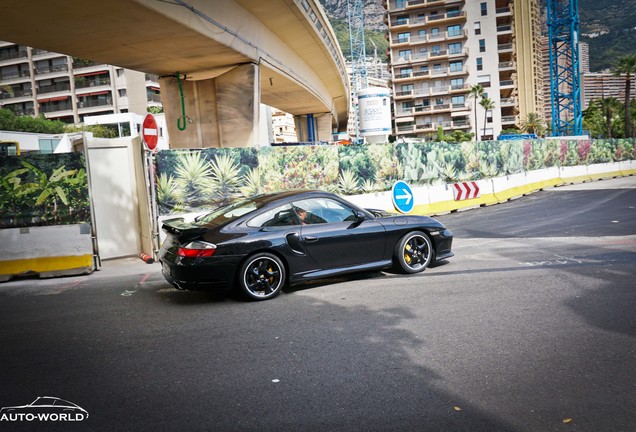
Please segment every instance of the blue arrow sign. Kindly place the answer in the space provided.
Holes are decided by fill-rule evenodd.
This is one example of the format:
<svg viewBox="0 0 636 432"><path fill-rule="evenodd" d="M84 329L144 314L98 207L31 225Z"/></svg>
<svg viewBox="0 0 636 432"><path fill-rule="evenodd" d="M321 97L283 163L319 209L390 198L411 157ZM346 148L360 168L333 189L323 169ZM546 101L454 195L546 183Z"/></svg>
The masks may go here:
<svg viewBox="0 0 636 432"><path fill-rule="evenodd" d="M398 181L393 185L392 192L392 199L395 209L402 213L407 213L411 212L414 206L414 199L412 191L409 185L403 181Z"/></svg>

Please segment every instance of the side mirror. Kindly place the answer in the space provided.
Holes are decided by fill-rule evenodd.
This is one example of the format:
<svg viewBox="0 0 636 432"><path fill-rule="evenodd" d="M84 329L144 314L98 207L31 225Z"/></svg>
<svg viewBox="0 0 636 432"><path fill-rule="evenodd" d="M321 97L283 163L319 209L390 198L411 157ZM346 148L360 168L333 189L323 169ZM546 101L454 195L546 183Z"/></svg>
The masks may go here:
<svg viewBox="0 0 636 432"><path fill-rule="evenodd" d="M356 219L358 223L359 223L365 220L366 218L366 214L361 211L357 211L356 214Z"/></svg>

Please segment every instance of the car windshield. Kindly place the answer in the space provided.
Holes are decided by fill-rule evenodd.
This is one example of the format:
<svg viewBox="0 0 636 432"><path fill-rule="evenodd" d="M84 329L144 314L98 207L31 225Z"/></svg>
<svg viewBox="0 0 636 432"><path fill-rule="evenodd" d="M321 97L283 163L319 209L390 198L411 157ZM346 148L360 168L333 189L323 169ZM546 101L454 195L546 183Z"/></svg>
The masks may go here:
<svg viewBox="0 0 636 432"><path fill-rule="evenodd" d="M263 206L265 203L259 200L253 199L247 199L232 203L228 205L220 207L196 220L197 224L200 225L212 224L219 225L227 223L232 221Z"/></svg>

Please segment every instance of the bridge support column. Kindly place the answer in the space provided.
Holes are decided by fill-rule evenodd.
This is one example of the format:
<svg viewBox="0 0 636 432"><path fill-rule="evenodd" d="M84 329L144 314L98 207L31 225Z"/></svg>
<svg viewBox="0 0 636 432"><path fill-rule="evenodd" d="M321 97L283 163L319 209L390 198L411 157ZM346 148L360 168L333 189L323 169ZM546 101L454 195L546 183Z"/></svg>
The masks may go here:
<svg viewBox="0 0 636 432"><path fill-rule="evenodd" d="M182 118L182 101L178 83L176 77L165 77L160 80L162 99L170 141L170 148L249 147L258 145L260 90L259 70L257 65L250 63L235 67L225 73L214 78L195 81L181 80L186 119Z"/></svg>
<svg viewBox="0 0 636 432"><path fill-rule="evenodd" d="M332 141L332 119L330 113L321 113L319 114L310 114L294 116L294 121L299 142L307 142Z"/></svg>

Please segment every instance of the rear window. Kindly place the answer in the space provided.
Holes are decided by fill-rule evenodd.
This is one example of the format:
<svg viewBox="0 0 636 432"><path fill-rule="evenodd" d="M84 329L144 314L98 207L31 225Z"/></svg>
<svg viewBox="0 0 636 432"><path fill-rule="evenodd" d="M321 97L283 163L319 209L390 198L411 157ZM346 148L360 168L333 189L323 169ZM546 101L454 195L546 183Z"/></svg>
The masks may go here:
<svg viewBox="0 0 636 432"><path fill-rule="evenodd" d="M260 208L265 204L261 202L250 199L236 202L219 208L197 219L196 221L198 225L205 225L209 224L220 225L233 221L240 217Z"/></svg>

